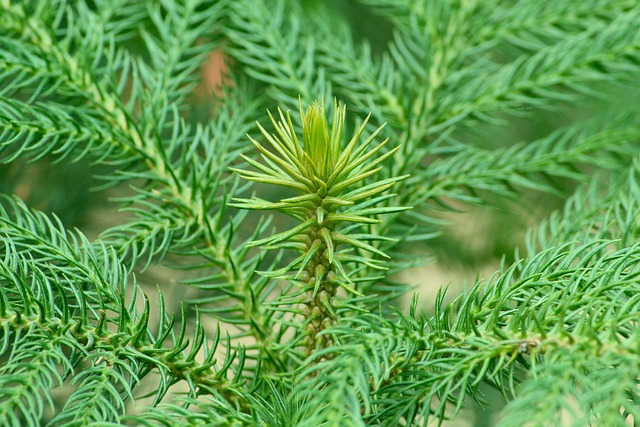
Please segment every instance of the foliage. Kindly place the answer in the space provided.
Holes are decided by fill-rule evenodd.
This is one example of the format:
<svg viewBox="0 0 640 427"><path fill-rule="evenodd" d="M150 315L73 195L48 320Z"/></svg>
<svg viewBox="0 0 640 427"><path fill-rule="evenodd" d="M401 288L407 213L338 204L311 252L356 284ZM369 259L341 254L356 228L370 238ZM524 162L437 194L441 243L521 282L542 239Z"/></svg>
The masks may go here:
<svg viewBox="0 0 640 427"><path fill-rule="evenodd" d="M640 69L640 6L636 0L566 0L542 3L532 0L363 0L359 2L275 0L21 0L0 0L0 341L0 425L291 426L423 425L444 422L475 401L492 408L483 395L491 386L508 401L494 421L503 426L538 425L623 425L639 423L640 317L640 181L638 88ZM449 222L468 217L471 206L532 210L537 199L561 208L534 221L522 246L516 240L501 242L508 250L495 274L479 278L452 302L441 289L429 314L415 295L407 311L400 298L411 293L413 267L430 261L454 263L461 253L447 254L440 248L457 246ZM224 53L229 70L215 96L203 83L202 68L213 50ZM86 214L106 211L109 221L92 234ZM374 38L363 19L380 29ZM50 180L28 180L55 171Z"/></svg>

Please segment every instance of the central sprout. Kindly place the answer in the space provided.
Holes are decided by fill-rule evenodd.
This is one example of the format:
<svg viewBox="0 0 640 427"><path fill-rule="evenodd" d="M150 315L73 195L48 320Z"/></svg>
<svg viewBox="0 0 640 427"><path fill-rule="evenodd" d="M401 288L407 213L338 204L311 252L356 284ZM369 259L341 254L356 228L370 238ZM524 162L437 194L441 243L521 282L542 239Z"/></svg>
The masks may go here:
<svg viewBox="0 0 640 427"><path fill-rule="evenodd" d="M344 122L346 110L345 106L339 106L334 104L334 115L330 134L326 118L324 112L324 104L319 104L316 100L303 114L301 106L300 114L303 118L303 146L305 154L305 162L308 167L308 171L313 173L308 178L322 180L325 185L337 163L340 150Z"/></svg>
<svg viewBox="0 0 640 427"><path fill-rule="evenodd" d="M269 148L249 136L263 162L242 155L243 159L256 170L232 169L245 179L295 190L299 195L274 202L254 197L250 199L234 199L232 206L246 209L277 210L298 220L299 224L290 229L251 243L248 246L260 246L266 249L294 249L299 256L282 269L263 273L270 276L292 281L302 287L299 303L304 304L309 334L308 349L315 348L317 332L334 322L337 290L341 287L351 294L360 295L355 288L355 271L363 271L362 266L384 271L387 255L375 244L382 239L371 233L371 225L380 222L378 216L406 209L387 205L393 194L382 194L405 176L375 180L371 178L382 169L382 162L391 156L399 147L380 154L387 141L373 144L383 127L379 128L363 141L359 141L368 119L359 126L348 143L342 148L342 137L346 112L345 106L334 102L333 119L330 127L325 115L324 105L315 102L304 111L300 106L303 133L301 144L289 114L278 110L280 121L269 114L276 133L272 134L257 124Z"/></svg>

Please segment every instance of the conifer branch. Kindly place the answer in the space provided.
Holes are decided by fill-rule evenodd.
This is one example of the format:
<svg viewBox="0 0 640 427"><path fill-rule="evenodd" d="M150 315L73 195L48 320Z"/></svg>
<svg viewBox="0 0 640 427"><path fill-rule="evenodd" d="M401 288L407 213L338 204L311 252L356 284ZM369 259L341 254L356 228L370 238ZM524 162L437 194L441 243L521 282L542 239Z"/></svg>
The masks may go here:
<svg viewBox="0 0 640 427"><path fill-rule="evenodd" d="M170 107L167 95L175 93L184 82L189 82L193 71L200 62L192 59L185 62L178 57L161 61L156 52L158 71L141 68L142 64L124 55L109 60L114 68L139 69L142 74L133 81L134 93L126 104L111 89L119 86L111 77L104 84L98 84L94 72L55 44L48 31L27 20L21 5L9 5L15 30L30 37L30 42L48 56L56 59L65 85L88 99L94 105L106 111L100 116L109 126L92 117L86 118L86 127L82 127L83 110L79 110L73 122L48 105L43 103L40 109L26 105L20 106L43 119L42 130L31 130L36 122L32 118L25 139L11 142L22 142L24 149L35 151L44 145L64 157L76 150L79 143L100 144L94 150L111 163L125 157L131 166L144 158L144 170L106 177L110 181L130 181L139 178L151 181L152 191L143 188L133 197L120 200L126 209L135 213L140 220L104 232L102 240L107 244L116 246L122 258L130 257L131 266L143 257L147 258L147 267L153 259L163 259L173 242L175 251L180 252L183 245L190 245L197 236L203 236L205 249L199 248L192 255L213 257L215 264L223 266L224 285L233 284L235 295L244 295L251 287L251 276L238 275L233 266L244 262L225 245L234 229L217 229L224 211L216 212L211 210L223 197L223 188L234 186L227 178L211 171L221 171L237 154L234 142L247 126L246 121L252 114L251 103L245 103L245 108L239 115L229 110L227 118L221 117L218 125L220 144L210 144L210 127L199 128L194 132L178 116L177 106ZM260 306L240 297L239 315L254 331L253 336L260 341L270 329ZM187 41L195 42L202 30L211 24L216 15L194 10L197 4L193 3L183 11L197 20L199 32L179 34ZM52 145L52 128L66 128L64 118L69 128L82 132L61 146ZM136 113L134 101L163 105L161 114L152 119ZM174 136L167 146L154 135L161 122L166 122ZM154 87L154 100L146 99L141 84L153 86L156 80L159 85L166 83L176 87ZM149 50L162 50L158 40L149 35L145 39ZM208 52L203 44L190 54L198 59ZM10 115L7 119L8 133L17 125ZM176 43L175 37L163 31L166 42ZM188 166L172 163L177 154L178 158ZM203 158L197 156L200 149L210 154ZM153 15L161 20L157 7ZM170 54L178 55L175 45ZM39 150L38 155L46 155L47 151ZM110 141L115 146L103 147ZM233 322L233 317L229 316L224 319ZM225 132L228 140L222 143ZM83 151L79 156L84 156L89 151ZM220 129L225 120L228 125ZM17 150L14 158L22 152ZM16 111L13 106L8 112Z"/></svg>
<svg viewBox="0 0 640 427"><path fill-rule="evenodd" d="M346 110L344 106L334 103L333 119L330 128L324 112L324 106L315 102L304 111L300 108L302 123L302 137L298 137L290 115L279 112L279 121L270 115L276 134L270 134L260 125L260 129L270 148L251 138L253 145L257 148L264 163L260 163L245 157L249 164L260 170L260 173L233 168L241 177L248 180L281 186L295 190L299 196L282 199L276 203L256 198L248 199L235 199L231 206L253 210L275 209L296 218L301 223L291 229L251 243L250 246L264 246L269 249L293 247L300 255L282 269L267 274L299 283L303 297L295 301L306 305L304 316L308 331L307 343L308 353L319 345L323 347L328 343L322 341L318 344L316 336L336 320L337 292L341 288L354 295L359 295L347 267L348 263L355 264L363 263L377 269L384 269L378 259L364 257L358 253L369 253L387 258L386 254L364 240L374 240L376 236L342 234L353 230L344 224L367 224L379 222L378 215L403 211L407 208L373 207L361 208L364 201L382 193L404 177L396 177L364 184L362 183L380 169L379 164L396 150L374 159L377 153L387 141L371 147L381 127L360 143L368 118L362 123L346 146L341 146ZM339 250L338 245L349 248Z"/></svg>
<svg viewBox="0 0 640 427"><path fill-rule="evenodd" d="M6 243L0 252L0 316L4 331L11 330L14 334L3 334L1 347L14 349L1 378L5 382L0 412L10 426L18 420L39 420L43 413L44 404L36 404L33 395L47 396L50 389L58 386L70 377L76 378L79 387L57 417L61 420L89 422L93 420L115 420L124 413L125 401L132 398L131 390L143 376L154 370L159 371L162 381L156 392L156 400L160 400L171 385L180 380L187 381L194 393L198 390L222 395L234 401L234 381L225 377L235 355L228 353L228 364L215 368L214 353L219 340L207 343L201 324L197 320L195 339L189 350L184 327L179 335L172 334L173 319L165 312L161 297L159 334L155 336L149 333L149 303L145 296L146 305L141 313L135 307L136 296L141 292L137 284L127 284L128 275L112 251L104 246L92 245L80 234L67 233L58 222L38 213L30 213L22 203L7 200L9 211L3 211L0 217L0 231ZM194 357L206 345L204 363L195 362ZM91 393L98 393L96 401L87 401L86 396ZM91 366L76 372L76 366L87 363ZM107 318L106 312L115 312L114 318ZM132 300L126 301L125 294L132 293ZM167 338L172 345L165 348ZM65 368L59 374L58 366Z"/></svg>

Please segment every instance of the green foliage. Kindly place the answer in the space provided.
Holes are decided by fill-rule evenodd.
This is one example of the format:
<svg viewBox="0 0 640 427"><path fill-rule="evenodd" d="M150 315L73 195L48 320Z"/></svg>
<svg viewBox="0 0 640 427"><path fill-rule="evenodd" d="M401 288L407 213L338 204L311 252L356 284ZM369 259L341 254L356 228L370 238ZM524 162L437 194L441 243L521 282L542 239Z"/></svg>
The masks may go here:
<svg viewBox="0 0 640 427"><path fill-rule="evenodd" d="M358 2L277 0L45 0L0 0L0 341L0 426L174 426L409 426L445 423L466 407L488 408L481 416L502 426L640 424L639 368L640 182L638 86L640 71L640 6L636 0L577 1L365 0ZM509 250L492 276L480 276L450 303L444 288L434 298L430 314L416 295L407 310L402 300L423 277L412 268L430 262L455 263L461 254L446 255L438 246L470 245L449 231L471 205L532 212L523 222L534 223L524 240L499 242ZM213 50L224 53L228 70L215 94L202 80ZM371 44L358 20L383 23ZM508 401L503 408L484 395L491 386ZM556 213L534 208L538 200L561 207Z"/></svg>

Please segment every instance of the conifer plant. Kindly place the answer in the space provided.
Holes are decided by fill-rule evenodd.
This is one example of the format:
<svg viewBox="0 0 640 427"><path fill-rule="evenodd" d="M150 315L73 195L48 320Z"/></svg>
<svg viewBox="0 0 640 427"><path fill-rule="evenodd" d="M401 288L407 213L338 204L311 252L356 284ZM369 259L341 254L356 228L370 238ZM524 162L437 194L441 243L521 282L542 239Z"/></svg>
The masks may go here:
<svg viewBox="0 0 640 427"><path fill-rule="evenodd" d="M353 0L0 0L0 426L220 426L317 427L457 425L459 418L477 426L623 426L640 424L640 30L640 3L636 0Z"/></svg>

